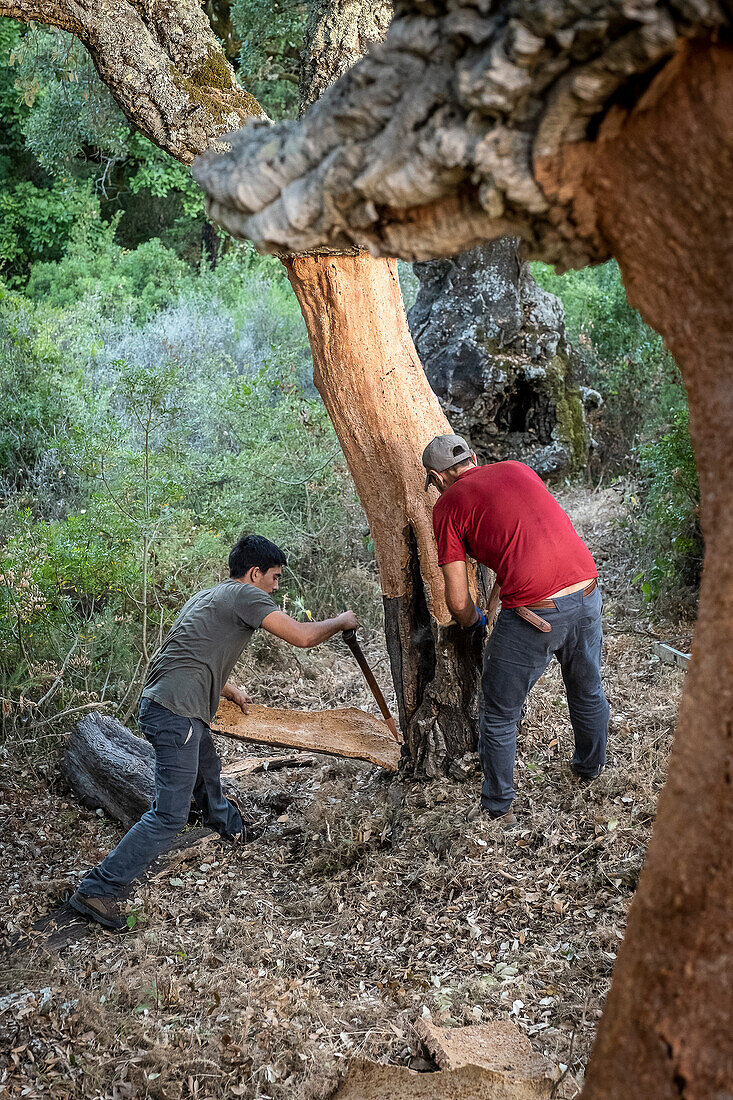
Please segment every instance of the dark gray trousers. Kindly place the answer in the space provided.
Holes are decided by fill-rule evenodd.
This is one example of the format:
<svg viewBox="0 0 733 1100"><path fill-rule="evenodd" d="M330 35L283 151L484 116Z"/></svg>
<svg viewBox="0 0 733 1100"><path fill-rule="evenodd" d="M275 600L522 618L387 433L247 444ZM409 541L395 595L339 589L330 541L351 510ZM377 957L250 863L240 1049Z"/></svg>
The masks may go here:
<svg viewBox="0 0 733 1100"><path fill-rule="evenodd" d="M140 728L155 749L155 798L152 806L128 832L100 865L88 873L79 886L79 891L90 896L118 896L135 879L139 877L168 846L173 838L187 823L192 799L202 811L205 825L223 835L241 833L243 825L238 809L223 796L220 777L221 766L208 726L198 719L178 716L154 701L142 698L139 717Z"/></svg>
<svg viewBox="0 0 733 1100"><path fill-rule="evenodd" d="M502 610L485 648L479 721L479 754L484 775L480 804L494 817L508 812L515 795L513 784L517 727L527 695L555 655L560 663L568 701L575 742L572 764L578 774L592 778L605 763L609 715L609 707L602 688L600 668L602 648L602 599L598 587L586 598L581 591L555 599L556 609L538 612L553 628L547 634L523 620L512 609Z"/></svg>

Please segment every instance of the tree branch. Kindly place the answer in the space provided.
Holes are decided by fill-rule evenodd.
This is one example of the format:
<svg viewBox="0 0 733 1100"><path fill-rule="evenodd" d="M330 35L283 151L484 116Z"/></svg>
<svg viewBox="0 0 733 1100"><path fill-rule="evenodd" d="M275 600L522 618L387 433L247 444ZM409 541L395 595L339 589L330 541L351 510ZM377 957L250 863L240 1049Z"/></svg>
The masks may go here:
<svg viewBox="0 0 733 1100"><path fill-rule="evenodd" d="M646 83L684 37L712 35L733 22L726 6L710 3L599 0L584 18L574 0L539 5L533 0L507 0L500 4L403 0L385 38L328 90L298 122L284 122L266 130L250 125L233 137L227 155L207 154L196 162L193 173L208 194L210 215L236 236L250 238L264 251L365 247L374 254L419 259L452 254L499 235L521 235L534 256L575 265L607 258L609 249L596 228L594 211L582 203L583 154L611 100L640 98Z"/></svg>
<svg viewBox="0 0 733 1100"><path fill-rule="evenodd" d="M247 118L267 118L256 99L240 87L232 69L197 0L64 0L0 0L0 14L23 21L41 22L72 33L87 47L100 77L132 124L160 147L184 163L190 163L196 154L210 148L225 148L215 140L221 134L241 126Z"/></svg>

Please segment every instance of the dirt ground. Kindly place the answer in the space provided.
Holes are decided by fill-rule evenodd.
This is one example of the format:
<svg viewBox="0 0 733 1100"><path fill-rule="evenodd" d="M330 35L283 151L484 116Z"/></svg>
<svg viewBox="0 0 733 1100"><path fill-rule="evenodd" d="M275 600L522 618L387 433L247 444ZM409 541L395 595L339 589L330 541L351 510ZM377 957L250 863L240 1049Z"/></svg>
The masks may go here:
<svg viewBox="0 0 733 1100"><path fill-rule="evenodd" d="M172 1098L238 1097L307 1100L326 1097L355 1055L430 1070L413 1025L422 1016L449 1025L509 1018L527 1033L536 1049L569 1069L557 1095L572 1098L579 1089L647 843L665 770L684 672L660 664L650 650L655 637L687 650L692 624L685 616L652 617L633 583L624 525L634 520L633 485L599 490L570 489L558 494L598 560L606 607L605 684L612 710L609 765L599 781L582 787L570 774L571 734L559 670L553 666L534 689L521 727L516 778L519 830L507 835L486 821L466 822L480 790L477 767L466 781L417 782L388 775L367 764L324 757L314 767L255 774L242 781L246 810L266 828L258 840L240 848L210 845L205 857L137 890L132 906L134 928L123 937L100 930L56 957L31 949L2 974L0 1009L0 1092L13 1097ZM63 897L122 834L119 826L78 805L58 777L58 761L22 757L17 745L2 763L1 907L6 930L19 931ZM375 711L360 674L338 641L309 654L260 640L243 668L242 678L257 701L308 708L354 705ZM364 645L379 679L388 686L388 665L382 642L375 636ZM220 739L221 754L228 760L253 749Z"/></svg>

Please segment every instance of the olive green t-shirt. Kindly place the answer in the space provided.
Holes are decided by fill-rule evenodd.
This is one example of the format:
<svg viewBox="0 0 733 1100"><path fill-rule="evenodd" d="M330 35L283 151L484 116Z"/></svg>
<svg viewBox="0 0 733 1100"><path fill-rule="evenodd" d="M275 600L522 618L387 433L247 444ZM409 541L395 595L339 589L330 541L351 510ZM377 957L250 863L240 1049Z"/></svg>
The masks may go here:
<svg viewBox="0 0 733 1100"><path fill-rule="evenodd" d="M255 586L229 578L212 588L199 592L187 601L165 641L152 658L142 696L153 700L180 716L199 719L208 725L213 719L218 708L222 690L238 658L265 617L274 611L280 610L272 597Z"/></svg>

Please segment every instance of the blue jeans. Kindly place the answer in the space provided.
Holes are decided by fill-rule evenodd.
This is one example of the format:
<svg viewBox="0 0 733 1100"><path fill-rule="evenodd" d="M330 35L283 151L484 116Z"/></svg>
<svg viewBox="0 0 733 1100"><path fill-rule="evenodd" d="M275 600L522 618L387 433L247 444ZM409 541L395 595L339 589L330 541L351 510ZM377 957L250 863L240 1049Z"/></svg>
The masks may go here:
<svg viewBox="0 0 733 1100"><path fill-rule="evenodd" d="M187 823L192 798L203 813L205 825L227 837L242 832L243 824L237 807L223 796L220 778L220 762L208 726L198 719L178 716L154 701L142 698L139 716L139 726L155 750L155 798L152 806L128 832L100 865L88 873L79 886L80 892L92 896L118 896L154 862Z"/></svg>
<svg viewBox="0 0 733 1100"><path fill-rule="evenodd" d="M544 633L521 618L512 609L502 610L485 648L479 721L479 754L484 775L480 804L493 816L500 816L509 810L515 795L513 784L517 727L528 692L546 669L554 654L560 663L568 701L575 742L572 766L579 775L593 777L605 763L609 715L609 707L602 688L600 669L602 646L602 599L597 586L592 593L584 597L581 591L557 598L554 609L537 612L553 627L550 633Z"/></svg>

